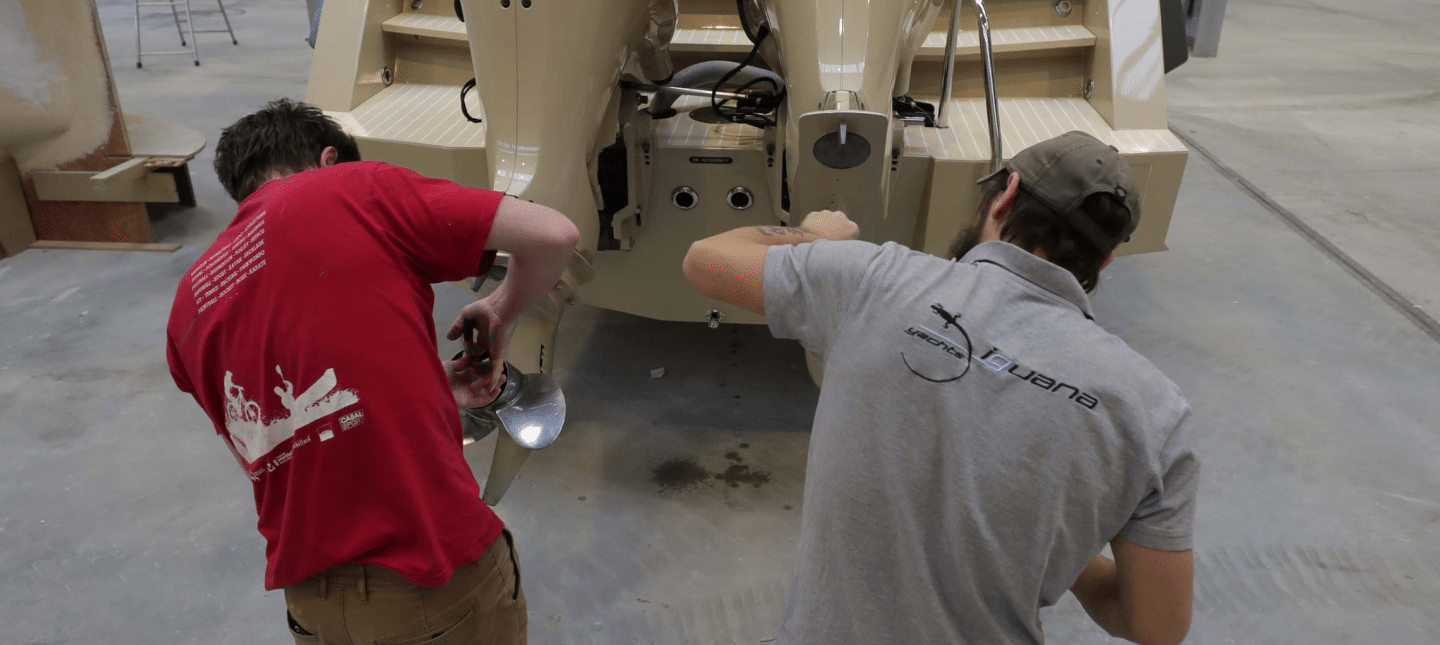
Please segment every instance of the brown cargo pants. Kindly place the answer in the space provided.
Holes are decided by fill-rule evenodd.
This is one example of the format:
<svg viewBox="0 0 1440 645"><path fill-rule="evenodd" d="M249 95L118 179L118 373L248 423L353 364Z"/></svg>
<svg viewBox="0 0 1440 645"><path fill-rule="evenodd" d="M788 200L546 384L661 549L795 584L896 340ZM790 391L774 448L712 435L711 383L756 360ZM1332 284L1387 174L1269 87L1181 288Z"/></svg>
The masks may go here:
<svg viewBox="0 0 1440 645"><path fill-rule="evenodd" d="M392 570L374 565L340 564L285 589L290 631L298 645L525 645L527 625L526 603L511 534L507 528L478 560L458 567L449 582L439 587L421 587L410 582Z"/></svg>

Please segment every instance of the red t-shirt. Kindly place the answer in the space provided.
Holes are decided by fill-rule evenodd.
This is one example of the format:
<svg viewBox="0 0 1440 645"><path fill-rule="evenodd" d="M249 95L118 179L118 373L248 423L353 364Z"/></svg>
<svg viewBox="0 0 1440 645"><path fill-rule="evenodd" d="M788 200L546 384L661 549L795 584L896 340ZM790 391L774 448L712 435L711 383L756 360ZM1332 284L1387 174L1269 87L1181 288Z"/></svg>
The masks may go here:
<svg viewBox="0 0 1440 645"><path fill-rule="evenodd" d="M253 482L260 531L267 541L266 589L284 588L341 562L370 563L393 569L420 586L445 584L457 566L479 558L504 526L480 498L478 486L462 454L462 433L457 407L438 357L431 284L475 275L489 256L484 248L502 193L464 187L380 162L350 162L269 181L242 202L233 220L181 279L167 328L167 356L175 384L195 397Z"/></svg>

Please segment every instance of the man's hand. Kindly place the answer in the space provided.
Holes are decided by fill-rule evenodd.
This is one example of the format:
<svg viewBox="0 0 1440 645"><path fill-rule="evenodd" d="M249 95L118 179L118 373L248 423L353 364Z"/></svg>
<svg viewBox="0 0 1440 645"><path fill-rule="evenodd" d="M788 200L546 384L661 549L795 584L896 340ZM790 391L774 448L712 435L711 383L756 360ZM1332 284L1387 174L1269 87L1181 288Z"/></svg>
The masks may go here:
<svg viewBox="0 0 1440 645"><path fill-rule="evenodd" d="M477 338L465 340L465 354L460 364L446 363L446 370L458 403L464 408L489 403L498 395L503 384L503 371L509 343L522 314L556 286L577 243L580 234L573 223L561 213L547 207L506 196L497 209L486 246L487 250L503 250L511 254L506 273L499 287L488 296L464 307L446 335L451 341L462 336L467 316L474 319ZM490 359L489 369L481 370L478 365L481 356L487 352Z"/></svg>
<svg viewBox="0 0 1440 645"><path fill-rule="evenodd" d="M503 304L497 301L504 295L499 291L464 307L447 333L447 338L453 340L462 336L466 317L471 317L475 320L476 338L464 338L464 356L460 361L470 363L462 367L464 371L475 372L482 355L488 352L490 360L490 369L476 373L475 383L466 385L479 396L490 396L486 403L494 399L503 383L503 368L506 351L518 321L518 316L505 316ZM452 390L456 380L452 375Z"/></svg>
<svg viewBox="0 0 1440 645"><path fill-rule="evenodd" d="M485 406L496 399L504 382L503 374L498 385L492 388L483 382L490 376L490 369L481 369L482 361L466 352L460 359L441 362L445 371L458 408L471 408Z"/></svg>
<svg viewBox="0 0 1440 645"><path fill-rule="evenodd" d="M859 227L842 212L825 210L813 212L806 216L802 222L800 228L811 231L818 237L830 240L853 240L859 238Z"/></svg>

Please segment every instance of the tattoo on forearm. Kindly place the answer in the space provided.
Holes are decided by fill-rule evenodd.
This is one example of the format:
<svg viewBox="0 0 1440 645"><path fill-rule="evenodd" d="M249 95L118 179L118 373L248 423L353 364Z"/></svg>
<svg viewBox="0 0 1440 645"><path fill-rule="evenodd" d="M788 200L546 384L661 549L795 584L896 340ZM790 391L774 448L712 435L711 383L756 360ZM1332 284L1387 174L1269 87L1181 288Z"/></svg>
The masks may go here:
<svg viewBox="0 0 1440 645"><path fill-rule="evenodd" d="M792 236L815 235L814 231L805 227L760 226L751 227L764 236L768 237L779 236Z"/></svg>

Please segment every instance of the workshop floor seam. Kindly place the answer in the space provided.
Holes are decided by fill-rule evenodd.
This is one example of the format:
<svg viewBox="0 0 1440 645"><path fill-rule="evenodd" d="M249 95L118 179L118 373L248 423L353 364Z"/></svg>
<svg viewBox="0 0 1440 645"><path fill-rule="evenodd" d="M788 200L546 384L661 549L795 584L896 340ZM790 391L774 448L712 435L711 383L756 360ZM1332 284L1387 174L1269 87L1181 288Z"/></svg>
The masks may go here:
<svg viewBox="0 0 1440 645"><path fill-rule="evenodd" d="M1418 306L1351 257L1292 212L1280 204L1263 191L1218 158L1206 148L1173 125L1170 130L1193 151L1203 157L1215 167L1218 172L1257 203L1289 225L1336 263L1407 318L1429 337L1440 344L1440 323Z"/></svg>

